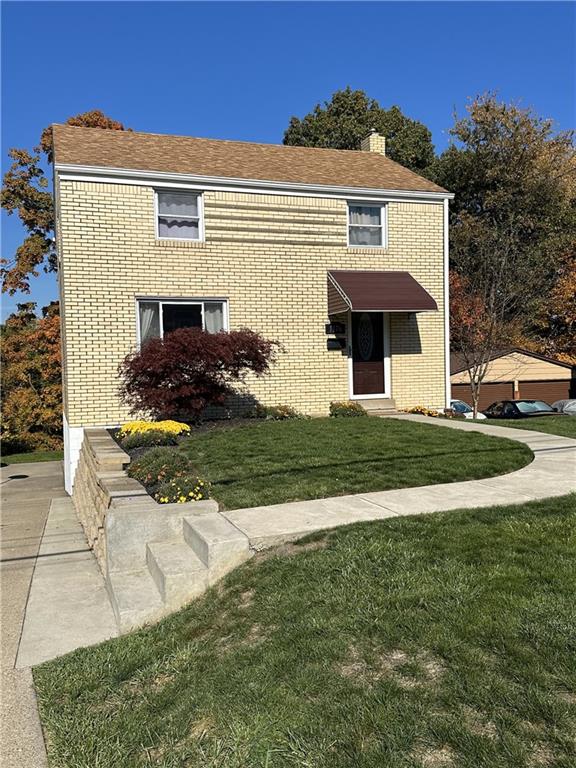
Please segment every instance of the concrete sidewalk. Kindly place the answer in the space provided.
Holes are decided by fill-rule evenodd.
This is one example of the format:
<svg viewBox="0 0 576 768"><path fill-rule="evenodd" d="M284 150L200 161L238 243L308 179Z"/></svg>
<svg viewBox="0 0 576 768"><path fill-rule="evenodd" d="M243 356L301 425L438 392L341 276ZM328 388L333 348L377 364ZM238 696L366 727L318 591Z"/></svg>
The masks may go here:
<svg viewBox="0 0 576 768"><path fill-rule="evenodd" d="M10 465L1 469L2 529L0 574L2 580L1 603L1 656L0 765L8 767L44 768L47 764L30 669L15 670L15 666L28 597L37 555L52 499L65 496L61 462L38 463Z"/></svg>
<svg viewBox="0 0 576 768"><path fill-rule="evenodd" d="M576 492L576 440L529 430L509 428L457 420L449 420L404 414L392 418L430 424L440 429L446 428L481 432L485 434L513 439L526 444L534 452L534 460L524 468L508 474L486 479L367 493L227 511L221 513L249 538L251 546L258 549L275 545L320 530L362 521L376 520L396 516L428 513L456 509L520 503Z"/></svg>
<svg viewBox="0 0 576 768"><path fill-rule="evenodd" d="M16 664L17 668L31 667L74 650L101 642L118 634L113 612L101 573L94 556L88 546L70 498L59 498L52 501L41 544L30 590Z"/></svg>
<svg viewBox="0 0 576 768"><path fill-rule="evenodd" d="M0 766L42 768L47 765L30 666L80 647L98 642L116 634L116 627L100 571L87 545L70 500L64 490L61 462L16 464L2 468L2 581L1 606L2 695L0 707L1 733Z"/></svg>

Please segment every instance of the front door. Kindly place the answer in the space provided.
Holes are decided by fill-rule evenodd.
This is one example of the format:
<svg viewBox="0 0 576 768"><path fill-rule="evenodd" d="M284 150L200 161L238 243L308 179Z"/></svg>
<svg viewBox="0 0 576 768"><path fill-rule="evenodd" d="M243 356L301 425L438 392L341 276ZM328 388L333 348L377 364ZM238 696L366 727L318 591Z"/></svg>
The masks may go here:
<svg viewBox="0 0 576 768"><path fill-rule="evenodd" d="M385 391L384 362L384 331L383 312L352 312L352 379L354 396L383 395Z"/></svg>

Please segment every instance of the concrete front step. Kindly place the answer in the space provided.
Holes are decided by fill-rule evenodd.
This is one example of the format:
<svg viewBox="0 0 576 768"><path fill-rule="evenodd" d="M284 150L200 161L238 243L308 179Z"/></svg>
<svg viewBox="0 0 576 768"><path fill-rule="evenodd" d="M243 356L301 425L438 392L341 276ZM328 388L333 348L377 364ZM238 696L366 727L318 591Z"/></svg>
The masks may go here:
<svg viewBox="0 0 576 768"><path fill-rule="evenodd" d="M149 571L155 583L166 608L172 611L176 610L187 602L199 596L208 587L208 569L187 543L176 540L149 542L146 549L146 559Z"/></svg>
<svg viewBox="0 0 576 768"><path fill-rule="evenodd" d="M215 501L197 502L184 518L181 507L175 510L163 509L162 525L158 525L158 505L151 500L139 502L135 515L128 514L123 505L125 498L119 498L108 513L108 529L121 533L114 539L123 541L123 547L116 551L109 546L107 556L108 571L107 586L119 632L124 633L143 625L153 622L200 596L206 589L252 555L248 538L218 512ZM129 508L130 513L135 512L133 503ZM137 537L130 536L136 531Z"/></svg>
<svg viewBox="0 0 576 768"><path fill-rule="evenodd" d="M388 415L396 413L397 409L395 401L393 398L368 398L366 399L358 399L357 402L367 411L368 415L375 416Z"/></svg>
<svg viewBox="0 0 576 768"><path fill-rule="evenodd" d="M167 611L154 581L146 569L133 572L119 571L109 573L107 579L107 587L119 632L123 633L155 621L163 616Z"/></svg>
<svg viewBox="0 0 576 768"><path fill-rule="evenodd" d="M221 576L249 558L251 554L248 537L219 513L210 513L199 516L191 516L183 518L183 538L209 570L209 583L211 584L218 580Z"/></svg>

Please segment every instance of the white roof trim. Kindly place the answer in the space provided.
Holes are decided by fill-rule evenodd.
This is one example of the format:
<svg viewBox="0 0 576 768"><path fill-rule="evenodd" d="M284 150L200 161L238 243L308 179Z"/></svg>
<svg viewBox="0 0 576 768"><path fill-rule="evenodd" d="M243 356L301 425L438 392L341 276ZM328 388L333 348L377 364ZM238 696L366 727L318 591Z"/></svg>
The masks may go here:
<svg viewBox="0 0 576 768"><path fill-rule="evenodd" d="M340 295L350 310L352 309L352 305L350 300L332 274L328 270L328 278L329 280Z"/></svg>
<svg viewBox="0 0 576 768"><path fill-rule="evenodd" d="M56 163L54 167L61 179L156 186L177 186L202 189L215 188L223 191L243 189L256 193L266 194L272 192L292 195L366 199L403 199L433 201L441 202L445 199L453 199L454 194L447 192L432 192L413 190L380 189L299 183L268 180L221 177L131 169L89 166Z"/></svg>

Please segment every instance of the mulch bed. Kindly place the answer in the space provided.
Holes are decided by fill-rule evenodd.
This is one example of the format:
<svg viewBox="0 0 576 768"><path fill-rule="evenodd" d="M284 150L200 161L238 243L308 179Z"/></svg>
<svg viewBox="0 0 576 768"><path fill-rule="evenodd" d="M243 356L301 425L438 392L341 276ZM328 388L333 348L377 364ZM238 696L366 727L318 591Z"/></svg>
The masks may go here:
<svg viewBox="0 0 576 768"><path fill-rule="evenodd" d="M177 449L179 445L189 439L191 435L200 434L217 431L223 431L245 427L251 425L256 419L236 417L237 418L205 420L191 427L191 433L187 436L181 436L177 437L177 444L172 446L162 446L164 447ZM151 446L146 446L129 449L124 448L118 438L119 428L112 428L107 430L118 445L134 460L138 458L151 449Z"/></svg>

